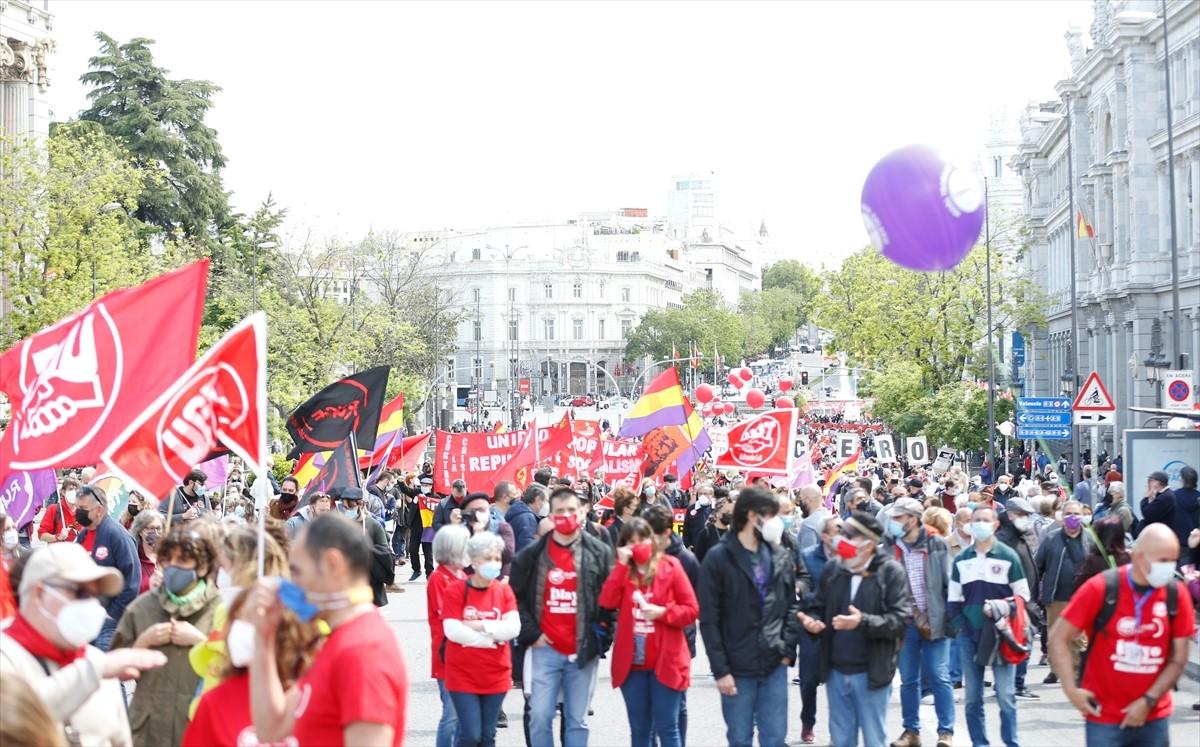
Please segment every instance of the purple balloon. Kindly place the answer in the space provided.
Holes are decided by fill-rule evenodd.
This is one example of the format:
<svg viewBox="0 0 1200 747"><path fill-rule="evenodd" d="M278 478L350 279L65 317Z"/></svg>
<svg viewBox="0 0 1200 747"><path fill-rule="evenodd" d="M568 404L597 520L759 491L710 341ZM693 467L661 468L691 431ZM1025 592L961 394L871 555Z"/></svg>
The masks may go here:
<svg viewBox="0 0 1200 747"><path fill-rule="evenodd" d="M979 236L984 220L984 200L979 181L973 174L945 162L932 147L913 145L895 150L885 156L873 167L864 184L861 197L861 206L864 223L873 245L895 264L917 271L945 271L953 268L967 255Z"/></svg>

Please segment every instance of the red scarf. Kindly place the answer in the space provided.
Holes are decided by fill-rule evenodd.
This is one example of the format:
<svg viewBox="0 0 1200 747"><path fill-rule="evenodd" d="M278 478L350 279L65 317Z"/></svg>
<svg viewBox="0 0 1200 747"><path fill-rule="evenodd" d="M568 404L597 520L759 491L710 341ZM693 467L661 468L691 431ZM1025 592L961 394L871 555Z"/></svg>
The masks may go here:
<svg viewBox="0 0 1200 747"><path fill-rule="evenodd" d="M53 662L61 668L69 665L86 654L86 646L64 651L60 649L28 623L22 614L18 613L5 633L19 644L29 653L35 657Z"/></svg>

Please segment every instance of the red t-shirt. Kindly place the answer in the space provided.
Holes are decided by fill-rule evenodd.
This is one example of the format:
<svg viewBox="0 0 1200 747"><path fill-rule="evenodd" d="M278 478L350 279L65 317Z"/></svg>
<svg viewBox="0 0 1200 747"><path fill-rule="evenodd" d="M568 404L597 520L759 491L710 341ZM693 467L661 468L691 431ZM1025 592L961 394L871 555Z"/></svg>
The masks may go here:
<svg viewBox="0 0 1200 747"><path fill-rule="evenodd" d="M181 747L290 747L296 743L289 737L280 742L265 743L258 740L252 724L250 678L248 672L229 678L204 694L199 701L195 715L184 733Z"/></svg>
<svg viewBox="0 0 1200 747"><path fill-rule="evenodd" d="M94 552L96 540L96 531L85 530L80 533L80 538L78 542L89 554L93 554Z"/></svg>
<svg viewBox="0 0 1200 747"><path fill-rule="evenodd" d="M653 670L657 663L659 644L659 637L655 622L647 619L639 605L635 602L631 607L635 653L638 645L637 641L640 637L643 641L644 651L643 663L631 665L633 670ZM655 598L652 589L647 587L638 589L647 604L660 604Z"/></svg>
<svg viewBox="0 0 1200 747"><path fill-rule="evenodd" d="M1091 642L1082 684L1083 689L1093 692L1101 708L1100 717L1087 719L1102 723L1119 724L1124 718L1123 708L1146 693L1170 658L1173 639L1192 636L1194 629L1195 617L1188 592L1182 583L1177 582L1178 608L1170 630L1165 587L1149 591L1142 605L1140 626L1136 614L1134 592L1130 582L1131 566L1125 566L1120 573L1120 588L1115 612L1105 629L1099 632ZM1096 574L1078 589L1063 613L1063 617L1089 635L1095 618L1103 606L1105 591L1104 574ZM1146 720L1154 720L1167 717L1172 713L1172 698L1169 690L1159 698Z"/></svg>
<svg viewBox="0 0 1200 747"><path fill-rule="evenodd" d="M446 687L448 691L481 694L494 694L506 692L512 686L512 658L510 648L505 644L499 644L494 648L465 647L447 639L444 666ZM506 614L516 610L515 594L507 583L493 582L485 589L474 588L465 580L460 580L447 588L443 597L442 608L443 619L498 621Z"/></svg>
<svg viewBox="0 0 1200 747"><path fill-rule="evenodd" d="M336 747L344 745L344 728L355 722L390 724L393 728L393 747L403 744L408 681L405 663L396 638L376 609L335 628L319 651L312 665L298 682L300 697L295 713L293 733L298 747Z"/></svg>
<svg viewBox="0 0 1200 747"><path fill-rule="evenodd" d="M551 537L547 544L550 564L546 579L540 628L554 649L567 656L575 654L577 646L576 612L577 608L576 594L577 580L572 547L560 545Z"/></svg>
<svg viewBox="0 0 1200 747"><path fill-rule="evenodd" d="M65 541L74 542L81 528L75 521L74 514L74 507L64 499L60 497L59 501L47 508L38 527L37 534L39 538L43 535L50 534L57 540L58 533L63 529L63 517L66 517L68 531Z"/></svg>
<svg viewBox="0 0 1200 747"><path fill-rule="evenodd" d="M431 640L431 678L444 679L444 666L441 654L441 648L444 638L443 617L444 595L447 589L464 576L457 575L445 565L439 565L428 579L427 588L427 617L430 628Z"/></svg>

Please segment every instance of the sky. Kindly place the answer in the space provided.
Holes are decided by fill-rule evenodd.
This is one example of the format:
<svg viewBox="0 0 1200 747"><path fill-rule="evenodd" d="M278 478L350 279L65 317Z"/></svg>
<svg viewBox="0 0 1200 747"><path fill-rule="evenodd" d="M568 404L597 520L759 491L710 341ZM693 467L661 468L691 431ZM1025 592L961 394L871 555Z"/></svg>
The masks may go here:
<svg viewBox="0 0 1200 747"><path fill-rule="evenodd" d="M101 30L121 41L137 36L155 39L155 59L175 77L207 79L222 87L208 121L219 131L228 164L222 175L238 209L252 210L270 193L289 211L288 232L356 238L372 230L433 230L567 219L586 211L642 206L663 215L674 175L713 171L722 222L738 230L756 229L761 219L794 259L827 266L868 243L858 207L862 183L874 162L894 148L913 143L933 144L960 164L970 162L986 138L992 112L1054 98L1053 84L1069 73L1064 33L1072 23L1087 30L1093 9L1090 0L759 2L462 2L158 0L51 0L56 41L50 98L55 120L65 120L86 107L86 88L77 82L97 48L93 33Z"/></svg>

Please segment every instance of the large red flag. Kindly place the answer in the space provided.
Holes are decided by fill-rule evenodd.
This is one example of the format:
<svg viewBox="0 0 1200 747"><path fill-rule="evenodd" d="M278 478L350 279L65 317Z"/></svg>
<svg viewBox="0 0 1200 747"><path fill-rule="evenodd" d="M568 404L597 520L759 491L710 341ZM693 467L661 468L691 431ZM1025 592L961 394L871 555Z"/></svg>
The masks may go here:
<svg viewBox="0 0 1200 747"><path fill-rule="evenodd" d="M209 261L204 259L135 287L111 292L81 310L17 344L0 357L0 391L6 392L12 405L12 420L0 443L0 476L16 470L93 465L100 460L102 450L140 413L181 375L194 360L206 289Z"/></svg>
<svg viewBox="0 0 1200 747"><path fill-rule="evenodd" d="M425 455L433 431L425 433L398 439L387 461L387 468L405 471L416 471Z"/></svg>
<svg viewBox="0 0 1200 747"><path fill-rule="evenodd" d="M518 489L523 490L532 480L532 471L539 463L553 460L558 453L569 448L573 437L573 431L570 415L568 411L559 422L546 428L539 428L532 423L524 443L520 450L500 466L479 488L485 492L493 492L496 485L503 481L510 481L515 483Z"/></svg>
<svg viewBox="0 0 1200 747"><path fill-rule="evenodd" d="M713 465L720 469L753 470L764 474L789 475L795 449L797 410L793 408L771 410L733 427L728 432L728 450L716 456Z"/></svg>
<svg viewBox="0 0 1200 747"><path fill-rule="evenodd" d="M265 313L258 312L233 328L134 420L102 454L103 463L127 481L136 484L150 495L162 497L208 454L218 440L257 469L266 462Z"/></svg>

